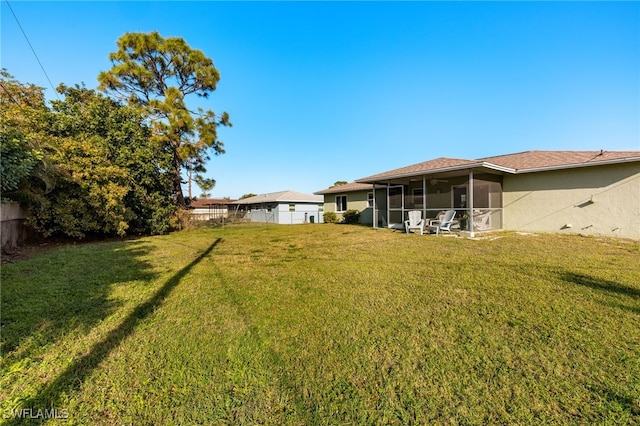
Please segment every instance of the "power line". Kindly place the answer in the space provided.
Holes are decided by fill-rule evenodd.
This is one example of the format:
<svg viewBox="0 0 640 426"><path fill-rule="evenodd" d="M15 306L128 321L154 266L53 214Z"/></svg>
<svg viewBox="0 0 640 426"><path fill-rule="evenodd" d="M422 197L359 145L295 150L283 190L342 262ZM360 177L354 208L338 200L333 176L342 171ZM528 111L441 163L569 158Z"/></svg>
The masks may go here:
<svg viewBox="0 0 640 426"><path fill-rule="evenodd" d="M18 102L11 92L0 82L0 86L7 94L12 102L16 104L20 109L22 112L26 114L26 112L20 103L21 102Z"/></svg>
<svg viewBox="0 0 640 426"><path fill-rule="evenodd" d="M60 99L57 92L54 87L47 73L36 52L28 38L26 32L25 32L9 2L9 0L5 0L5 2L9 8L18 26L22 32L29 46L45 76L49 84L57 98Z"/></svg>

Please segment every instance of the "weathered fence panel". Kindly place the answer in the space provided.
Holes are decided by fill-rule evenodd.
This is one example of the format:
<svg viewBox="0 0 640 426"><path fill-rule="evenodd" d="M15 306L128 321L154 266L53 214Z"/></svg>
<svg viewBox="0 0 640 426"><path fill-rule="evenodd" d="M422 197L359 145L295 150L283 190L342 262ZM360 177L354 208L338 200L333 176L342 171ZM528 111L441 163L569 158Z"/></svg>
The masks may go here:
<svg viewBox="0 0 640 426"><path fill-rule="evenodd" d="M16 248L27 239L29 235L29 231L26 225L26 210L19 205L14 203L8 204L0 204L0 233L1 247L3 252L12 250Z"/></svg>

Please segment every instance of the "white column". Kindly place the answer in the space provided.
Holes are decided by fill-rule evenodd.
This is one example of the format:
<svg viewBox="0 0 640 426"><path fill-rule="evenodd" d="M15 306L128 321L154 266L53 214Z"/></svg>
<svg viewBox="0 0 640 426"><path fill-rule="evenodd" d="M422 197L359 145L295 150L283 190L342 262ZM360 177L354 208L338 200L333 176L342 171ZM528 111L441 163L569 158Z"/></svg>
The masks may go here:
<svg viewBox="0 0 640 426"><path fill-rule="evenodd" d="M376 186L374 182L373 185L373 192L372 221L373 221L372 225L373 229L378 227L377 221L376 200Z"/></svg>
<svg viewBox="0 0 640 426"><path fill-rule="evenodd" d="M474 170L470 169L469 174L469 188L470 186L469 195L469 207L468 205L469 211L469 221L470 237L474 237L473 221L474 217L473 215L474 207L474 180L473 171Z"/></svg>

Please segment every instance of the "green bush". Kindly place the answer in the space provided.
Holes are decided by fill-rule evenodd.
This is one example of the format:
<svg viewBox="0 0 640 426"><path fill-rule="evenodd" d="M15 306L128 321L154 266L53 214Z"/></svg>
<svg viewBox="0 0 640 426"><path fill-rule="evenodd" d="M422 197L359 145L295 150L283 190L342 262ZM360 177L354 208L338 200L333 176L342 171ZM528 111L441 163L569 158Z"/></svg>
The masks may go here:
<svg viewBox="0 0 640 426"><path fill-rule="evenodd" d="M357 224L359 223L360 213L359 211L350 209L350 210L345 211L342 216L342 223L347 224Z"/></svg>
<svg viewBox="0 0 640 426"><path fill-rule="evenodd" d="M323 219L324 223L336 223L338 222L338 218L335 212L325 212L323 215Z"/></svg>
<svg viewBox="0 0 640 426"><path fill-rule="evenodd" d="M0 165L0 188L3 194L20 189L21 183L26 182L33 173L36 166L43 156L41 152L35 150L30 147L26 136L15 129L10 128L8 129L4 128L0 132L0 158L2 158Z"/></svg>

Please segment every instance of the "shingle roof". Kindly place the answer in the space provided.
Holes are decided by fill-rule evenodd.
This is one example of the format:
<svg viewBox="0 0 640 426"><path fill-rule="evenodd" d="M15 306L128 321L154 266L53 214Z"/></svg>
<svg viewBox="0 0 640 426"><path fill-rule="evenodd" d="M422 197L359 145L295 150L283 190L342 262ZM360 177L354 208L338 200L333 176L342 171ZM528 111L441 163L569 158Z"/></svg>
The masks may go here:
<svg viewBox="0 0 640 426"><path fill-rule="evenodd" d="M322 203L324 198L289 190L284 191L262 194L242 199L232 203L242 205L253 204L287 202L310 203Z"/></svg>
<svg viewBox="0 0 640 426"><path fill-rule="evenodd" d="M569 168L578 165L593 165L606 162L615 162L634 159L640 161L640 151L529 151L518 153L484 158L478 159L482 161L510 168L521 172L526 170L550 168Z"/></svg>
<svg viewBox="0 0 640 426"><path fill-rule="evenodd" d="M357 182L362 182L395 177L410 176L427 172L433 173L443 169L449 169L458 167L463 168L470 167L479 162L464 159L442 158L438 158L436 159L427 161L381 173L370 176L357 180Z"/></svg>
<svg viewBox="0 0 640 426"><path fill-rule="evenodd" d="M440 158L381 173L356 180L359 182L372 182L379 180L407 177L425 174L429 174L478 167L485 167L509 173L523 173L554 169L561 169L595 165L628 162L640 162L640 151L529 151L519 153L469 160L445 158Z"/></svg>
<svg viewBox="0 0 640 426"><path fill-rule="evenodd" d="M372 184L359 183L355 182L351 182L346 184L333 186L326 189L315 192L313 193L320 195L336 193L350 192L357 191L368 190L372 189Z"/></svg>
<svg viewBox="0 0 640 426"><path fill-rule="evenodd" d="M200 198L198 199L192 200L190 206L196 208L207 207L217 205L226 205L231 204L237 200L234 199L222 198L211 199L213 198Z"/></svg>

